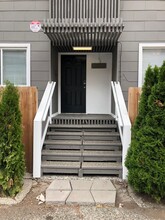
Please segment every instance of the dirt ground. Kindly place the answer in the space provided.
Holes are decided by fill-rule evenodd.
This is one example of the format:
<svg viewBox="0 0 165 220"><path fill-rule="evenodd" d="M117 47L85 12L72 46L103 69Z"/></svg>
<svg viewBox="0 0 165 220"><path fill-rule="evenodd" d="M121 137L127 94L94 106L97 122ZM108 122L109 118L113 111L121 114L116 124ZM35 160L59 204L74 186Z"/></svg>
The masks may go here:
<svg viewBox="0 0 165 220"><path fill-rule="evenodd" d="M113 179L113 183L117 189L116 207L109 207L105 205L90 206L68 205L52 205L43 203L39 205L36 197L42 193L45 195L45 191L51 182L51 179L42 179L40 180L33 180L33 185L30 191L21 203L12 206L6 205L0 205L0 220L48 220L103 220L151 220L165 220L165 203L157 204L150 200L144 196L138 196L137 198L138 202L131 197L128 189L127 184L118 179Z"/></svg>

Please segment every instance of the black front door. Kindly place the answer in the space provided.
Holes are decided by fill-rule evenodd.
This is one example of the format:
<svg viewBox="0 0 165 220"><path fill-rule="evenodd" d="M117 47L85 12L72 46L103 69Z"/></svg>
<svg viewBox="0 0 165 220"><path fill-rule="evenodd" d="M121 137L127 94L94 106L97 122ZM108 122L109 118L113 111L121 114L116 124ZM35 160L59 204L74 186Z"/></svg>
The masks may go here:
<svg viewBox="0 0 165 220"><path fill-rule="evenodd" d="M86 111L86 56L84 55L62 55L61 58L61 94L62 98L61 105L61 112L64 113L85 113Z"/></svg>

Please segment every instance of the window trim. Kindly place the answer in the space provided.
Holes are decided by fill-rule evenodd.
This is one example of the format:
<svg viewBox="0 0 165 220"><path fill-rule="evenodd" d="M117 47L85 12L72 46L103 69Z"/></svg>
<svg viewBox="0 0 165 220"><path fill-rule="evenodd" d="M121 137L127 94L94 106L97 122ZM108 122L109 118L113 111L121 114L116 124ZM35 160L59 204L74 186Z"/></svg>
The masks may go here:
<svg viewBox="0 0 165 220"><path fill-rule="evenodd" d="M165 50L165 43L140 43L139 46L139 66L138 70L139 68L138 75L138 87L142 87L143 83L143 73L142 71L143 67L142 69L143 65L142 67L143 61L143 50L149 48L164 48Z"/></svg>
<svg viewBox="0 0 165 220"><path fill-rule="evenodd" d="M3 86L2 81L3 83L3 49L10 50L24 50L22 49L26 50L26 85L16 85L18 86L27 87L25 86L30 86L30 44L21 43L13 44L15 43L0 43L0 47L1 59L1 67L0 72L1 76L0 85Z"/></svg>

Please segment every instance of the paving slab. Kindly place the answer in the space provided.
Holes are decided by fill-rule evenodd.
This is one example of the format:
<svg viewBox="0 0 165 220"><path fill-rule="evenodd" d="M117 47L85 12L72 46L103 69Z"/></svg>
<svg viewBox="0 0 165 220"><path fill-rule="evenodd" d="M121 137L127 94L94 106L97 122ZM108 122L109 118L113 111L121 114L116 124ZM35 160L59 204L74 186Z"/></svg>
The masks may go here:
<svg viewBox="0 0 165 220"><path fill-rule="evenodd" d="M82 179L78 180L71 180L71 185L73 190L90 190L93 182L92 180L87 180Z"/></svg>
<svg viewBox="0 0 165 220"><path fill-rule="evenodd" d="M94 179L91 189L91 191L97 190L98 191L116 191L116 189L110 180L102 180L96 179L95 181Z"/></svg>
<svg viewBox="0 0 165 220"><path fill-rule="evenodd" d="M67 200L66 199L66 204L72 204L87 205L94 205L95 203L93 199L92 194L91 195L90 191L82 191L78 190L78 191L75 190L71 192Z"/></svg>
<svg viewBox="0 0 165 220"><path fill-rule="evenodd" d="M115 207L116 191L91 191L91 193L93 196L94 200L96 204L104 204L109 205Z"/></svg>
<svg viewBox="0 0 165 220"><path fill-rule="evenodd" d="M59 190L60 192L60 190L65 191L63 190L67 191L71 191L71 187L70 182L69 180L54 180L49 186L47 189L47 191L50 191L55 190L55 191Z"/></svg>
<svg viewBox="0 0 165 220"><path fill-rule="evenodd" d="M65 204L65 202L69 195L71 191L61 191L63 190L59 191L53 191L49 190L47 191L46 192L46 202L48 203L52 203Z"/></svg>

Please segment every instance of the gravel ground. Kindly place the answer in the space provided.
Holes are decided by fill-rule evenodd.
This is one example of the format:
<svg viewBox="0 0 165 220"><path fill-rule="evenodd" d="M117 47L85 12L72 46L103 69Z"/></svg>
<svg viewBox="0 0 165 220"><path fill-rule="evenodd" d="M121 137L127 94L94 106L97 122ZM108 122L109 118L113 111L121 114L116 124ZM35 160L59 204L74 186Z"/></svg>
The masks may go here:
<svg viewBox="0 0 165 220"><path fill-rule="evenodd" d="M111 179L117 189L116 207L114 208L102 205L92 206L65 205L49 205L44 203L39 205L36 197L42 193L44 194L46 189L49 185L52 179L48 178L44 178L40 180L33 180L33 185L31 190L22 202L18 204L10 206L4 205L0 205L0 220L63 220L112 220L165 220L165 204L156 204L152 201L145 197L144 198L139 196L131 194L131 197L127 188L127 184L119 179ZM77 177L55 177L61 179L77 179ZM87 179L92 179L90 178L84 178Z"/></svg>

